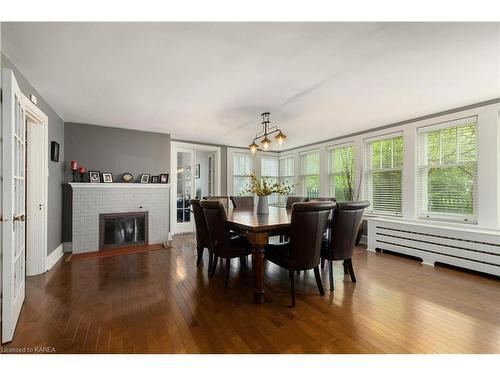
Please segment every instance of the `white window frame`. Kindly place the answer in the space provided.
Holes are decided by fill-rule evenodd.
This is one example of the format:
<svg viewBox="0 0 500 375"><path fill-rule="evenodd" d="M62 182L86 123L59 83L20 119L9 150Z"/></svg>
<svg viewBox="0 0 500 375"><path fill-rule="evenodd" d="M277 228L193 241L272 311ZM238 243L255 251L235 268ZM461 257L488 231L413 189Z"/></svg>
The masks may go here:
<svg viewBox="0 0 500 375"><path fill-rule="evenodd" d="M341 143L329 146L326 148L327 156L327 176L328 192L329 196L337 198L335 191L335 185L332 181L334 180L333 177L339 175L346 175L342 172L335 172L335 163L333 155L335 150L343 148L352 147L352 172L353 170L352 181L354 191L356 191L356 168L355 170L356 162L356 150L354 142L348 142L346 143Z"/></svg>
<svg viewBox="0 0 500 375"><path fill-rule="evenodd" d="M478 199L477 192L479 188L478 173L478 119L476 115L464 118L442 122L436 124L424 126L417 128L417 145L416 149L417 153L417 176L416 180L417 202L417 214L419 219L426 220L430 220L445 221L470 224L477 224L478 212ZM475 185L476 193L473 198L473 215L467 215L448 213L431 212L422 209L427 206L427 201L428 197L427 190L427 173L421 172L430 168L427 162L427 144L421 145L421 135L443 129L452 128L472 123L475 123L476 158L474 162L461 162L444 164L443 168L450 167L454 167L467 164L475 164L476 168Z"/></svg>
<svg viewBox="0 0 500 375"><path fill-rule="evenodd" d="M279 164L279 181L288 183L288 184L292 185L292 195L295 195L295 188L296 164L297 166L295 155L293 154L285 154L287 155L279 156L278 160ZM287 159L291 159L293 164L292 175L287 174L285 175L282 170L281 164L282 160L286 160ZM279 200L281 203L285 203L287 196L281 196L280 195Z"/></svg>
<svg viewBox="0 0 500 375"><path fill-rule="evenodd" d="M405 141L403 131L397 131L373 137L365 138L363 143L364 149L363 184L363 198L370 201L370 205L365 212L369 215L397 217L402 217L404 214L404 180L405 158L404 159ZM403 162L400 168L384 168L385 171L393 170L395 171L400 170L402 175L401 183L402 201L401 212L379 211L373 210L373 185L372 174L374 170L373 168L367 168L372 166L372 158L370 158L368 147L370 143L388 139L396 138L397 137L403 137ZM378 169L378 171L382 171L382 169Z"/></svg>
<svg viewBox="0 0 500 375"><path fill-rule="evenodd" d="M324 180L322 177L322 165L321 160L322 150L318 148L312 149L305 151L299 153L299 170L298 168L301 184L302 195L306 198L305 182L305 178L311 176L319 176L319 196L323 195L322 194L322 181ZM316 153L319 154L318 155L320 164L319 166L319 170L318 174L303 174L303 156Z"/></svg>
<svg viewBox="0 0 500 375"><path fill-rule="evenodd" d="M243 155L250 158L251 165L250 170L255 170L256 163L256 159L254 155L250 152L243 150L238 150L233 152L232 151L230 158L228 157L228 164L230 164L230 168L228 168L228 173L232 177L228 181L230 180L230 186L228 183L228 195L232 195L235 196L239 194L239 192L234 191L234 181L235 177L240 178L248 177L248 175L234 175L234 157L238 155Z"/></svg>

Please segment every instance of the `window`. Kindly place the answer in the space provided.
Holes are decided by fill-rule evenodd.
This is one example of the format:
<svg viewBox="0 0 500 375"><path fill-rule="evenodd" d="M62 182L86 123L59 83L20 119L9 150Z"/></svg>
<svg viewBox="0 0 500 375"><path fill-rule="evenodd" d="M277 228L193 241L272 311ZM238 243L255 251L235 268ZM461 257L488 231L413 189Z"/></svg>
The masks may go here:
<svg viewBox="0 0 500 375"><path fill-rule="evenodd" d="M418 212L420 217L432 218L456 221L464 221L475 222L477 214L477 161L476 118L469 118L435 126L420 128L418 138Z"/></svg>
<svg viewBox="0 0 500 375"><path fill-rule="evenodd" d="M279 162L279 171L280 175L279 177L281 182L285 183L292 186L292 193L293 195L294 173L295 175L294 168L294 156L288 156L280 159ZM282 195L279 199L285 204L287 197Z"/></svg>
<svg viewBox="0 0 500 375"><path fill-rule="evenodd" d="M320 156L319 151L311 151L313 152L304 153L300 155L301 163L301 177L304 196L312 198L319 197L320 193Z"/></svg>
<svg viewBox="0 0 500 375"><path fill-rule="evenodd" d="M335 197L337 201L347 201L354 200L354 194L355 190L354 183L354 145L343 145L341 146L336 146L328 151L329 178L330 184L330 196Z"/></svg>
<svg viewBox="0 0 500 375"><path fill-rule="evenodd" d="M402 215L402 178L403 156L403 139L402 135L395 135L381 139L371 140L366 142L364 185L365 183L365 198L371 202L368 212L383 214Z"/></svg>
<svg viewBox="0 0 500 375"><path fill-rule="evenodd" d="M250 154L240 153L234 153L233 160L233 194L238 195L245 186L251 181L249 176L253 169L253 158Z"/></svg>
<svg viewBox="0 0 500 375"><path fill-rule="evenodd" d="M277 158L267 157L261 157L260 161L261 163L261 177L266 178L266 181L270 183L277 183L279 176L279 164ZM269 197L269 203L277 203L278 197L274 194Z"/></svg>

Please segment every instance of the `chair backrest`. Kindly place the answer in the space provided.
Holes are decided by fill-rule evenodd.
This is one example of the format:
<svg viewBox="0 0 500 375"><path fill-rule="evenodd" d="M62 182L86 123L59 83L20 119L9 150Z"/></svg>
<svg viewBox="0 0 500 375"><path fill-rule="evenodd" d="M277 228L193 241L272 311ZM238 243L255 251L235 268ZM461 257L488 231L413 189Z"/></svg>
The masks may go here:
<svg viewBox="0 0 500 375"><path fill-rule="evenodd" d="M300 197L294 196L291 196L287 197L286 205L286 209L291 209L293 204L299 202L303 202L307 201L307 197Z"/></svg>
<svg viewBox="0 0 500 375"><path fill-rule="evenodd" d="M330 244L330 255L333 260L351 259L353 250L358 232L358 229L363 217L364 210L370 205L370 201L350 201L346 202L338 202L337 207L333 214L331 239Z"/></svg>
<svg viewBox="0 0 500 375"><path fill-rule="evenodd" d="M235 209L244 210L253 210L254 208L254 197L252 196L230 196L230 199Z"/></svg>
<svg viewBox="0 0 500 375"><path fill-rule="evenodd" d="M203 209L200 205L200 199L191 199L190 202L193 212L196 230L196 234L197 244L200 247L206 248L210 248L210 242L208 230L206 221Z"/></svg>
<svg viewBox="0 0 500 375"><path fill-rule="evenodd" d="M307 198L307 202L320 202L327 201L336 202L336 198L332 197L319 197L315 198Z"/></svg>
<svg viewBox="0 0 500 375"><path fill-rule="evenodd" d="M304 270L313 268L319 265L322 240L328 217L331 211L336 205L332 202L299 202L292 205L290 236L290 242L292 263L295 270Z"/></svg>
<svg viewBox="0 0 500 375"><path fill-rule="evenodd" d="M205 200L213 200L220 201L223 205L223 207L227 210L229 207L229 200L228 196L206 196L202 198Z"/></svg>
<svg viewBox="0 0 500 375"><path fill-rule="evenodd" d="M222 203L218 200L208 200L203 200L199 202L203 210L207 225L211 247L211 248L218 256L225 249L229 236L229 232L227 229L227 218L226 211Z"/></svg>

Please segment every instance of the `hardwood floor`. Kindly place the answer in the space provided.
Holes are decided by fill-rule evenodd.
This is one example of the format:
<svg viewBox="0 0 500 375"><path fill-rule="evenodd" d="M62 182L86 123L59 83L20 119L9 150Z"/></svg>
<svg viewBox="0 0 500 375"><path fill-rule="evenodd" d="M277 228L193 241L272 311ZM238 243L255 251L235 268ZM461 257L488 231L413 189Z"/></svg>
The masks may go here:
<svg viewBox="0 0 500 375"><path fill-rule="evenodd" d="M241 270L238 261L233 260L229 289L224 288L223 268L219 267L215 278L208 279L206 272L208 261L206 253L203 267L196 268L196 251L191 234L174 238L174 248L108 257L97 257L71 262L61 261L48 273L27 279L26 299L14 339L7 348L45 346L54 347L57 353L500 353L500 280L447 268L425 266L416 261L394 255L369 252L361 248L356 249L353 262L358 281L353 285L348 276L344 278L342 264L335 263L336 292L319 296L313 271L297 276L297 306L291 309L288 273L268 263L266 267L266 304L258 305L252 304L253 282L251 270ZM324 271L322 278L327 286L327 275Z"/></svg>

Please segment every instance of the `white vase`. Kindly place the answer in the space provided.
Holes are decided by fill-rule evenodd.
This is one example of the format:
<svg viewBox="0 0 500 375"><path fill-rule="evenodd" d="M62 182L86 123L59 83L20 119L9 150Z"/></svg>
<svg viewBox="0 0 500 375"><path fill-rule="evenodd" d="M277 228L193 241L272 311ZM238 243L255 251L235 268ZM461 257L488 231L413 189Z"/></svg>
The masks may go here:
<svg viewBox="0 0 500 375"><path fill-rule="evenodd" d="M260 214L265 214L269 213L268 196L259 196L258 198L257 213Z"/></svg>

